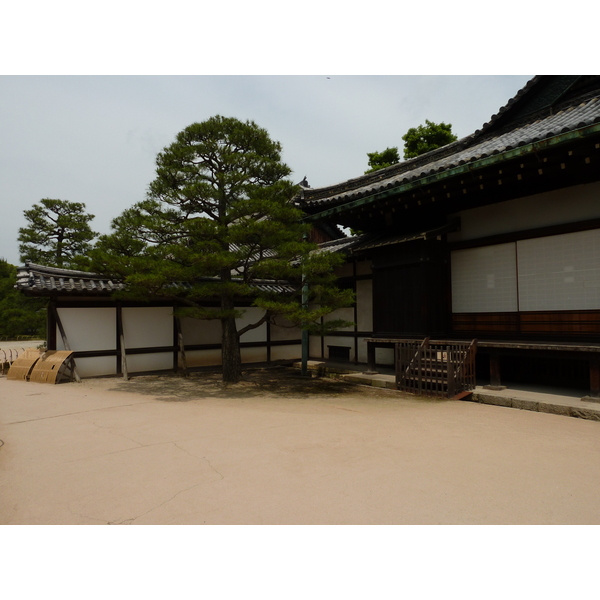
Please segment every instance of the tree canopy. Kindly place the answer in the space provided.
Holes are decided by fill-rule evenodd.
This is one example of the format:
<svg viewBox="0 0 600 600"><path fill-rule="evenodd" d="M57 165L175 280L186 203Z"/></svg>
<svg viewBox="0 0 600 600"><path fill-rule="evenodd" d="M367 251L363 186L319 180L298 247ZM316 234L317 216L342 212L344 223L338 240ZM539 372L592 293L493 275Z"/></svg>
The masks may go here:
<svg viewBox="0 0 600 600"><path fill-rule="evenodd" d="M190 125L178 134L175 141L157 155L155 179L150 185L146 199L123 212L112 224L112 234L101 237L92 255L94 271L120 276L127 285L126 296L146 300L150 297L171 299L183 305L175 315L203 319L219 319L222 326L223 381L234 382L241 378L240 336L269 320L281 324L282 320L306 328L317 327L322 316L352 301L352 293L336 289L332 269L341 259L334 254L314 252L316 245L307 243L308 226L301 223L302 212L291 202L298 189L287 177L291 171L281 160L281 145L270 139L268 132L252 122L216 116L203 122ZM260 319L238 331L236 321L242 312L235 305L238 298L245 298L264 311ZM294 289L286 292L259 285L264 279L291 282ZM310 308L302 304L302 278L310 287ZM218 306L208 307L205 300L218 299ZM340 326L339 322L331 322L330 327Z"/></svg>
<svg viewBox="0 0 600 600"><path fill-rule="evenodd" d="M45 300L28 298L24 297L15 287L17 268L5 260L0 258L0 316L0 339L15 339L19 336L33 336L43 338L45 334L46 321Z"/></svg>
<svg viewBox="0 0 600 600"><path fill-rule="evenodd" d="M31 209L23 212L28 225L19 229L19 244L20 257L23 262L29 262L56 267L85 269L90 262L86 255L91 248L91 242L97 235L91 228L89 224L94 216L85 212L85 204L63 200L46 198L42 200Z"/></svg>
<svg viewBox="0 0 600 600"><path fill-rule="evenodd" d="M457 136L452 133L452 125L442 122L437 124L426 119L426 124L414 128L410 128L402 138L405 142L404 153L404 159L410 159L450 143L457 140Z"/></svg>
<svg viewBox="0 0 600 600"><path fill-rule="evenodd" d="M401 160L400 159L397 146L390 148L386 148L384 151L380 152L367 153L369 169L365 173L365 174L379 170L397 163Z"/></svg>

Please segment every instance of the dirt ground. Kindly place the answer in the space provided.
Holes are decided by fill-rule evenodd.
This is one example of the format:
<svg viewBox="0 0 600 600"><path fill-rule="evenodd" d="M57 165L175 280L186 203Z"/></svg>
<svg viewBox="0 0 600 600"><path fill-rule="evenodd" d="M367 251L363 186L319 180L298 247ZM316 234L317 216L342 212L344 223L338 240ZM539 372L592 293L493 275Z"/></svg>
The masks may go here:
<svg viewBox="0 0 600 600"><path fill-rule="evenodd" d="M85 380L81 383L50 385L0 380L0 524L600 524L600 423L559 416L460 401L419 399L392 391L322 379L307 379L284 367L247 372L243 382L225 388L216 374L197 373L187 379L169 375Z"/></svg>

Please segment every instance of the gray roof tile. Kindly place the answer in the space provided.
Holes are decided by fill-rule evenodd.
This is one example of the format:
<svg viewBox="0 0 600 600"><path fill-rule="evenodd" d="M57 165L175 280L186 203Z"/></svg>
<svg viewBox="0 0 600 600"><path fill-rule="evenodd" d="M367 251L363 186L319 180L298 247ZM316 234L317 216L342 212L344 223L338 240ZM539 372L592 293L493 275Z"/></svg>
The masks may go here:
<svg viewBox="0 0 600 600"><path fill-rule="evenodd" d="M20 290L40 294L47 294L58 293L73 296L82 296L86 295L99 296L109 296L112 292L126 289L125 284L107 277L93 273L48 267L27 262L24 267L18 268L16 288ZM255 280L251 286L262 291L281 293L292 292L295 288L286 282L282 282L270 280ZM183 289L190 286L185 284L176 284Z"/></svg>
<svg viewBox="0 0 600 600"><path fill-rule="evenodd" d="M299 202L301 208L324 207L330 204L336 204L375 194L411 181L519 147L589 126L600 122L600 97L593 97L572 106L563 109L553 114L516 127L508 131L495 134L481 135L482 131L421 156L333 186L304 190L303 197Z"/></svg>

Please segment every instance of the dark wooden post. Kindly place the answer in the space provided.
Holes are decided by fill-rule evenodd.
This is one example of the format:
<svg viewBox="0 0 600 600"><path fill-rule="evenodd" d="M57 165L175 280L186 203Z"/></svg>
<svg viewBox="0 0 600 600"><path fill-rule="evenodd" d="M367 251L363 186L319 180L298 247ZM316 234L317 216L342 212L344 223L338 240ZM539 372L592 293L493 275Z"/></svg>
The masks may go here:
<svg viewBox="0 0 600 600"><path fill-rule="evenodd" d="M187 362L181 322L179 318L175 316L174 321L176 340L176 344L178 351L178 359L174 369L178 372L181 372L184 377L188 377L189 375L187 367Z"/></svg>
<svg viewBox="0 0 600 600"><path fill-rule="evenodd" d="M71 351L67 336L58 313L57 306L50 306L53 313L53 317L61 335L64 347L66 351ZM76 369L75 361L73 357L71 357L72 375L79 384L81 380Z"/></svg>
<svg viewBox="0 0 600 600"><path fill-rule="evenodd" d="M455 395L455 383L454 370L453 355L452 350L450 346L446 346L447 370L447 397L452 399Z"/></svg>
<svg viewBox="0 0 600 600"><path fill-rule="evenodd" d="M118 303L116 309L117 337L117 373L122 375L125 380L129 380L125 345L122 312L122 307L120 303Z"/></svg>
<svg viewBox="0 0 600 600"><path fill-rule="evenodd" d="M395 379L396 389L401 389L399 388L400 382L400 377L401 371L403 367L403 360L402 362L403 354L401 348L400 343L395 343L394 365L395 367Z"/></svg>
<svg viewBox="0 0 600 600"><path fill-rule="evenodd" d="M375 342L369 341L367 343L367 359L368 367L366 373L371 374L377 374L376 368L375 351L376 349Z"/></svg>
<svg viewBox="0 0 600 600"><path fill-rule="evenodd" d="M490 354L490 385L484 386L485 389L496 390L502 390L507 388L501 385L501 376L499 355L498 352L492 351Z"/></svg>
<svg viewBox="0 0 600 600"><path fill-rule="evenodd" d="M590 374L590 391L589 395L582 398L583 401L600 402L600 356L596 354L591 355L589 360Z"/></svg>
<svg viewBox="0 0 600 600"><path fill-rule="evenodd" d="M48 307L47 312L47 335L46 346L47 350L57 350L57 339L56 330L57 328L55 316L56 312L56 302L53 300L51 300Z"/></svg>

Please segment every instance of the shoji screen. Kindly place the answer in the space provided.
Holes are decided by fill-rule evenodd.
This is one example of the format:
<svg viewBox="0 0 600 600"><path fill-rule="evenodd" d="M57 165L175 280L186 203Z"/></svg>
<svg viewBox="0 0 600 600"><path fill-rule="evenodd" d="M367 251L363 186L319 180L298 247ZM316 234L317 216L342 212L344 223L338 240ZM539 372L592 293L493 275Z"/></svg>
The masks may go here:
<svg viewBox="0 0 600 600"><path fill-rule="evenodd" d="M454 251L451 256L452 280L452 312L457 313L490 312L514 312L518 311L517 292L516 261L516 248L515 243L497 245Z"/></svg>
<svg viewBox="0 0 600 600"><path fill-rule="evenodd" d="M520 311L581 310L600 309L600 229L526 240L517 242L519 298Z"/></svg>

